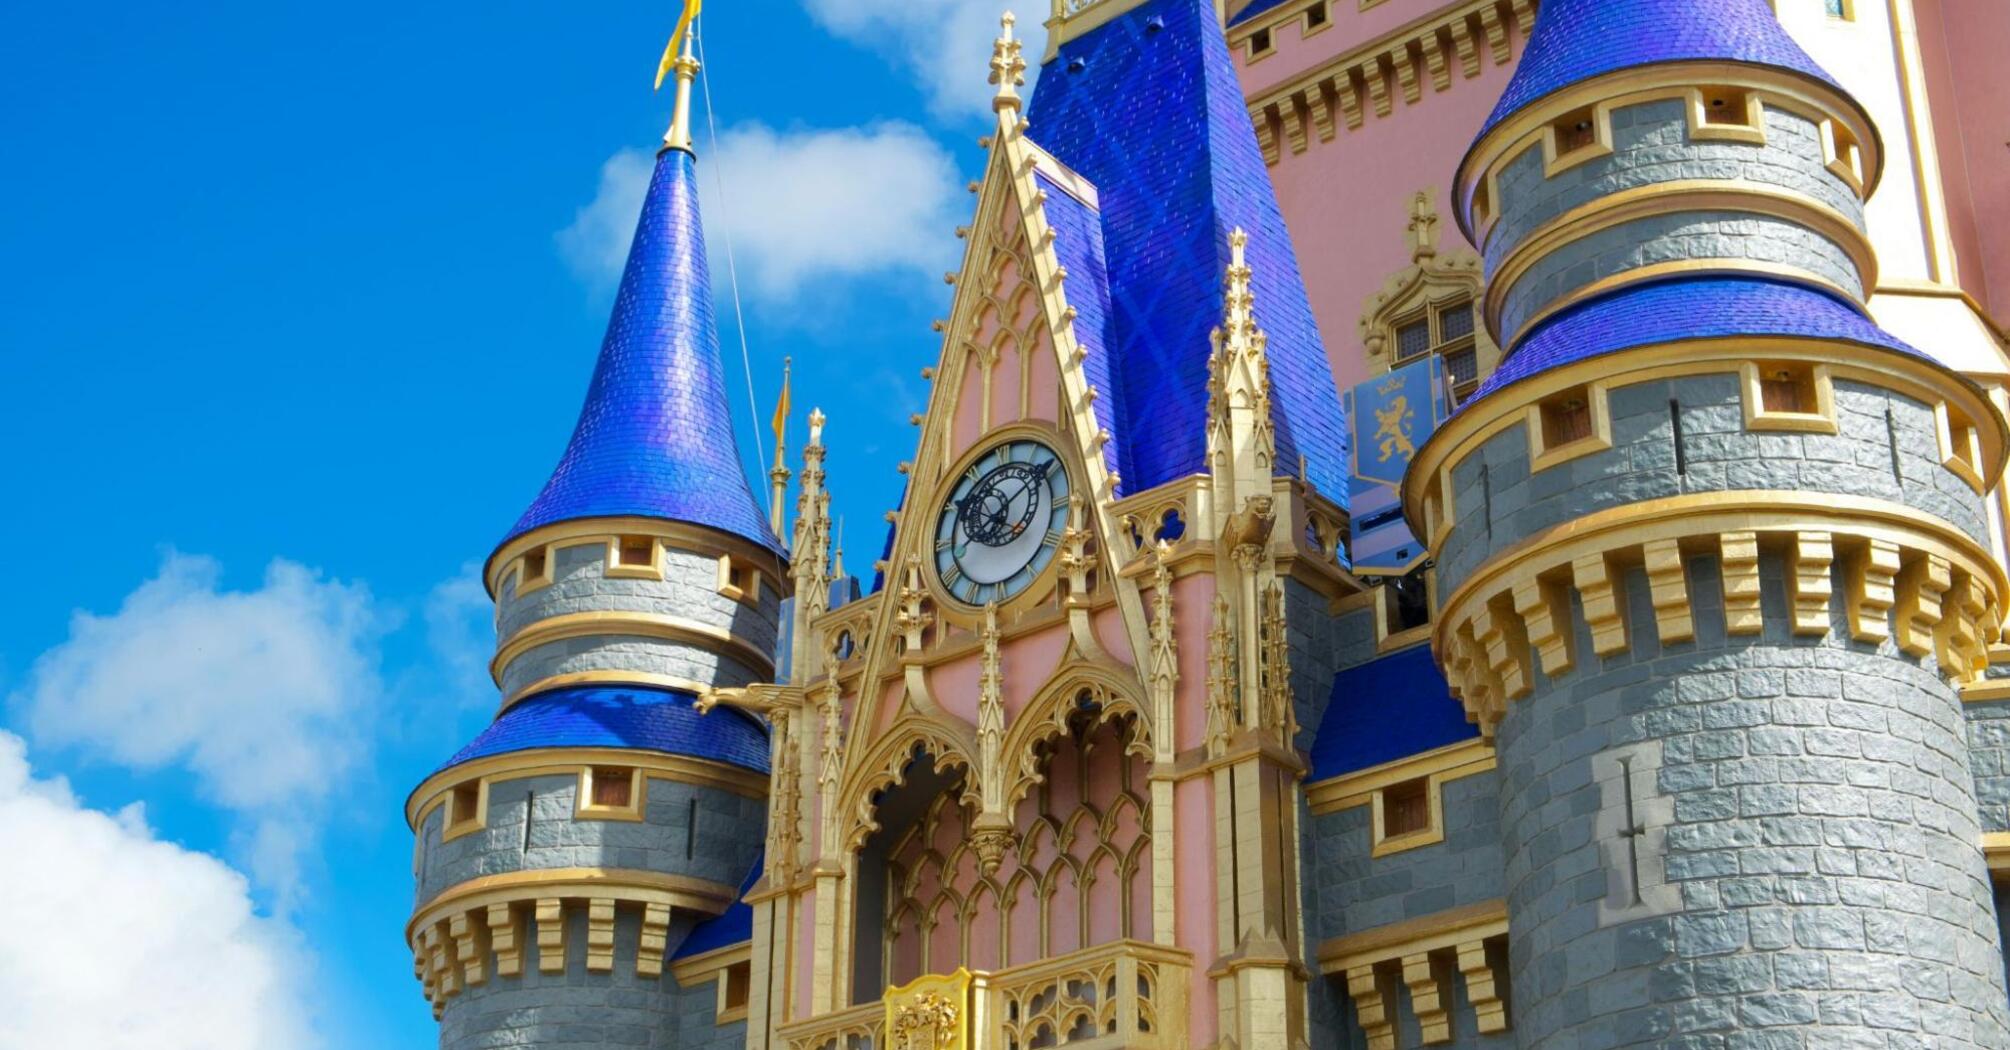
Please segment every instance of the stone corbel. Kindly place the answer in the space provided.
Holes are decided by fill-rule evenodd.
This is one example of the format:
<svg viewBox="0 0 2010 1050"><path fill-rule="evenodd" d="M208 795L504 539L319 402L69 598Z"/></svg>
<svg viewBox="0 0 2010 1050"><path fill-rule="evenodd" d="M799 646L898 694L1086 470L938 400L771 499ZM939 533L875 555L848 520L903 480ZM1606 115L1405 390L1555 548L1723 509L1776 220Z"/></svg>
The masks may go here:
<svg viewBox="0 0 2010 1050"><path fill-rule="evenodd" d="M1395 1050L1395 1035L1394 1020L1389 1013L1385 982L1378 974L1376 966L1371 964L1352 967L1345 972L1348 992L1354 1003L1357 1021L1367 1038L1368 1050Z"/></svg>
<svg viewBox="0 0 2010 1050"><path fill-rule="evenodd" d="M1831 571L1834 560L1833 534L1825 531L1806 531L1795 534L1793 545L1793 553L1788 580L1793 612L1794 634L1806 636L1825 636L1831 628L1830 605L1833 594Z"/></svg>
<svg viewBox="0 0 2010 1050"><path fill-rule="evenodd" d="M1651 540L1643 545L1646 571L1649 583L1651 602L1655 612L1659 640L1662 645L1694 639L1694 631L1684 562L1678 542L1674 538Z"/></svg>
<svg viewBox="0 0 2010 1050"><path fill-rule="evenodd" d="M1944 673L1962 680L1972 677L1987 667L1987 655L1983 647L1979 624L1986 610L1981 583L1965 571L1954 575L1942 603L1943 617L1935 635L1938 661Z"/></svg>
<svg viewBox="0 0 2010 1050"><path fill-rule="evenodd" d="M1464 941L1456 946L1457 962L1464 984L1467 1001L1475 1013L1478 1031L1484 1035L1504 1031L1508 1028L1506 1005L1499 995L1499 973L1490 957L1485 940Z"/></svg>
<svg viewBox="0 0 2010 1050"><path fill-rule="evenodd" d="M1428 951L1401 956L1400 962L1403 981L1409 991L1412 1011L1419 1025L1421 1043L1428 1045L1451 1042L1451 1020L1442 992L1441 968L1433 963L1433 954Z"/></svg>
<svg viewBox="0 0 2010 1050"><path fill-rule="evenodd" d="M588 919L586 949L586 969L590 972L612 972L614 960L614 940L616 909L615 900L608 898L593 898L588 901Z"/></svg>
<svg viewBox="0 0 2010 1050"><path fill-rule="evenodd" d="M1920 554L1901 569L1897 579L1896 640L1901 650L1915 657L1928 655L1934 650L1934 633L1942 618L1942 596L1952 584L1951 565L1946 558L1932 554Z"/></svg>
<svg viewBox="0 0 2010 1050"><path fill-rule="evenodd" d="M538 968L540 973L551 974L563 973L566 965L565 954L565 930L562 900L555 898L542 898L535 901L534 912L538 950Z"/></svg>
<svg viewBox="0 0 2010 1050"><path fill-rule="evenodd" d="M1490 682L1498 682L1499 696L1503 703L1526 696L1532 688L1528 658L1530 649L1523 623L1513 610L1511 598L1502 596L1476 609L1473 623L1474 639L1484 654Z"/></svg>
<svg viewBox="0 0 2010 1050"><path fill-rule="evenodd" d="M1515 611L1522 617L1529 641L1539 655L1543 672L1551 678L1566 674L1575 667L1575 634L1571 628L1570 607L1565 585L1532 576L1514 585L1512 594Z"/></svg>
<svg viewBox="0 0 2010 1050"><path fill-rule="evenodd" d="M1723 595L1727 633L1734 636L1759 634L1764 631L1757 533L1753 532L1726 532L1720 538Z"/></svg>
<svg viewBox="0 0 2010 1050"><path fill-rule="evenodd" d="M441 921L427 928L424 935L424 942L428 956L428 964L437 994L441 1002L462 992L461 976L457 963L457 954L446 921Z"/></svg>
<svg viewBox="0 0 2010 1050"><path fill-rule="evenodd" d="M636 972L639 977L660 977L663 972L671 914L670 905L661 903L649 903L644 906L639 939Z"/></svg>
<svg viewBox="0 0 2010 1050"><path fill-rule="evenodd" d="M1867 549L1849 564L1845 599L1846 611L1854 640L1875 644L1891 637L1890 614L1895 602L1895 583L1901 564L1900 549L1896 543L1879 538L1868 541Z"/></svg>
<svg viewBox="0 0 2010 1050"><path fill-rule="evenodd" d="M496 971L499 976L517 976L521 974L522 959L521 952L523 925L520 917L512 905L508 903L490 904L485 913L491 944L496 956Z"/></svg>
<svg viewBox="0 0 2010 1050"><path fill-rule="evenodd" d="M450 918L449 931L454 943L463 982L468 986L482 985L487 979L486 967L489 948L489 938L485 925L476 921L473 913L460 912Z"/></svg>
<svg viewBox="0 0 2010 1050"><path fill-rule="evenodd" d="M1571 563L1574 581L1580 595L1586 620L1591 631L1594 651L1601 656L1609 656L1627 649L1628 642L1623 600L1618 579L1612 574L1603 553L1593 553L1578 557Z"/></svg>

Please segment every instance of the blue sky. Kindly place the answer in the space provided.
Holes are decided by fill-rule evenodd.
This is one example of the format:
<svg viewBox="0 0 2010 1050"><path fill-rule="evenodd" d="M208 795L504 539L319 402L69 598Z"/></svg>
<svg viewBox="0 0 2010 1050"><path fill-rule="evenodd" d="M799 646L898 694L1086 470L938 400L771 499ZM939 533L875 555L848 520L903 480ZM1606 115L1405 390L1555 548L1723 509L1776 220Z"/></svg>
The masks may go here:
<svg viewBox="0 0 2010 1050"><path fill-rule="evenodd" d="M400 938L411 899L404 793L489 717L487 610L471 571L525 505L562 449L590 371L645 167L671 102L648 85L676 9L666 2L269 4L219 0L202 4L20 5L0 38L0 195L0 445L11 512L0 517L11 585L0 619L0 837L43 863L0 877L0 893L43 919L0 930L0 1047L431 1046L435 1034ZM854 571L869 572L923 398L940 315L979 156L995 2L712 1L704 30L719 143L699 142L725 338L750 473L756 468L723 271L723 234L732 229L762 419L790 355L799 411L820 403L832 417L830 470Z"/></svg>

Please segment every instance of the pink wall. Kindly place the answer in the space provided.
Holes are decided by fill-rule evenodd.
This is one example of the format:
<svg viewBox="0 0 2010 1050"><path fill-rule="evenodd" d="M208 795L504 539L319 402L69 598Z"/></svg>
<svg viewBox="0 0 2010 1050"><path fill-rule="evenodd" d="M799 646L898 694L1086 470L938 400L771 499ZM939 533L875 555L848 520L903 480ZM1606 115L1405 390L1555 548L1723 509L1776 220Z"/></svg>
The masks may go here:
<svg viewBox="0 0 2010 1050"><path fill-rule="evenodd" d="M2010 5L2000 0L1914 0L1920 43L1952 233L1959 262L1961 284L2000 322L2010 318L2010 63L2004 62L2003 49L2010 44Z"/></svg>
<svg viewBox="0 0 2010 1050"><path fill-rule="evenodd" d="M1507 82L1512 68L1491 65L1483 47L1481 73L1470 80L1460 76L1455 63L1451 86L1444 92L1433 91L1427 77L1419 102L1410 106L1397 92L1389 117L1376 117L1369 106L1361 128L1350 130L1336 114L1337 132L1330 142L1309 131L1307 151L1296 155L1280 135L1281 160L1270 171L1332 367L1342 390L1368 378L1358 323L1365 299L1380 289L1388 277L1412 264L1405 236L1410 198L1419 190L1432 188L1439 202L1441 250L1467 246L1452 217L1450 194L1454 169ZM1397 8L1413 18L1424 6L1391 0L1368 13ZM1282 55L1259 62L1250 75L1255 77Z"/></svg>

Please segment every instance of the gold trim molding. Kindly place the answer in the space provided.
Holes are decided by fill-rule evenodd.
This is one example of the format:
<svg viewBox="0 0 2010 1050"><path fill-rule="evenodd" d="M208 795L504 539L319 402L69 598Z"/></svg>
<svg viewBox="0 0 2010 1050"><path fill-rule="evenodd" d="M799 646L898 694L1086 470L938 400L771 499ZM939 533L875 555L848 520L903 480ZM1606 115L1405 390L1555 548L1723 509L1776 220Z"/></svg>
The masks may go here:
<svg viewBox="0 0 2010 1050"><path fill-rule="evenodd" d="M475 777L482 781L484 800L489 783L549 775L577 776L585 769L595 765L634 767L644 779L652 777L689 784L716 787L750 798L766 798L770 779L753 771L712 761L650 751L625 749L555 748L511 752L478 759L437 772L421 783L408 797L406 809L408 826L416 833L437 806L442 805L453 788Z"/></svg>

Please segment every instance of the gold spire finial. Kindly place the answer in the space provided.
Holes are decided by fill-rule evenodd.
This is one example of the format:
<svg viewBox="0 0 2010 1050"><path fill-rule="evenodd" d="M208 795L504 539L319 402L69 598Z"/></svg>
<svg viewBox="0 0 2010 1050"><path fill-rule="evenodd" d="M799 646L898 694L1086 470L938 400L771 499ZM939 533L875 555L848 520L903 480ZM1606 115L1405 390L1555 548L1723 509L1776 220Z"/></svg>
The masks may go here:
<svg viewBox="0 0 2010 1050"><path fill-rule="evenodd" d="M702 6L702 0L686 0L683 11L660 63L655 83L659 90L667 72L674 70L677 81L672 121L664 137L664 148L692 152L690 125L691 87L699 70L699 63L695 55L694 35L690 29Z"/></svg>
<svg viewBox="0 0 2010 1050"><path fill-rule="evenodd" d="M1012 30L1016 20L1013 14L1007 10L1000 18L1001 34L994 44L994 52L990 65L991 71L988 82L999 88L994 98L994 111L1018 110L1021 103L1017 88L1024 84L1024 74L1027 67L1022 54L1022 43L1013 37Z"/></svg>
<svg viewBox="0 0 2010 1050"><path fill-rule="evenodd" d="M785 496L791 473L785 464L787 422L790 411L790 386L792 360L785 356L783 381L771 424L775 440L774 464L770 472L771 488L771 525L777 535L783 534Z"/></svg>

